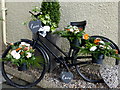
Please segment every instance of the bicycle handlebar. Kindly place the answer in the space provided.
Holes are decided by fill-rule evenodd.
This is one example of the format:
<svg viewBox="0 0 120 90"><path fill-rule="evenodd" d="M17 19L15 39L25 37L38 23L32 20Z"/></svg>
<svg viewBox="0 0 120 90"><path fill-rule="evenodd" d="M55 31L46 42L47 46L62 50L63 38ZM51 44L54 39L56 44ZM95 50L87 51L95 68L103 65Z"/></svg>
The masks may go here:
<svg viewBox="0 0 120 90"><path fill-rule="evenodd" d="M31 14L36 18L40 15L43 13L41 12L39 13L35 15L36 14L34 14L30 11L28 12Z"/></svg>

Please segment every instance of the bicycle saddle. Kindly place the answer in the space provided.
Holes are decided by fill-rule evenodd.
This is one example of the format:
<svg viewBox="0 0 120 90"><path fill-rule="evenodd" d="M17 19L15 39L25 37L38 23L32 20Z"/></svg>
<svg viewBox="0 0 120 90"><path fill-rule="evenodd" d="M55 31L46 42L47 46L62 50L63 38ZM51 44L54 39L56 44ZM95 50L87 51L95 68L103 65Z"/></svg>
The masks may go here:
<svg viewBox="0 0 120 90"><path fill-rule="evenodd" d="M86 21L82 21L80 22L70 22L70 25L80 27L78 28L82 28L85 29L86 23Z"/></svg>

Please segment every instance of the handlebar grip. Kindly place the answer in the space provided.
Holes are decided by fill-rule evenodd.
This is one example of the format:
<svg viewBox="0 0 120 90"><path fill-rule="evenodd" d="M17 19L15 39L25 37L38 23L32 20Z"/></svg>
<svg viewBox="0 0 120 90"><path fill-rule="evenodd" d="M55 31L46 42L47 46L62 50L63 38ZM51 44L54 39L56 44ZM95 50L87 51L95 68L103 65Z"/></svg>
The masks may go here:
<svg viewBox="0 0 120 90"><path fill-rule="evenodd" d="M29 13L30 13L34 16L35 16L30 10Z"/></svg>

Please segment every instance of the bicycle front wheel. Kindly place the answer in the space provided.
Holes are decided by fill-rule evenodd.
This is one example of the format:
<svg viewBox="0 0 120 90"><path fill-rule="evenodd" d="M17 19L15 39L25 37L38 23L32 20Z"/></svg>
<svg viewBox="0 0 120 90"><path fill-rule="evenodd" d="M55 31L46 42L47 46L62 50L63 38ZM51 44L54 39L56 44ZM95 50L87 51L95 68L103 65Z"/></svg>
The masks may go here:
<svg viewBox="0 0 120 90"><path fill-rule="evenodd" d="M92 63L92 56L90 53L89 55L85 55L77 56L76 62L74 62L78 65L76 65L76 69L79 75L85 80L90 82L97 83L103 82L103 80L100 74L99 70L101 65L100 64ZM118 65L119 64L119 60L114 58L109 57L105 57L103 61L104 64L114 65ZM118 50L119 52L119 50L116 44L114 43L110 40L104 37L98 36L92 36L92 38L100 38L105 42L109 42L110 43L109 48Z"/></svg>
<svg viewBox="0 0 120 90"><path fill-rule="evenodd" d="M38 58L34 59L37 60L39 65L38 66L34 66L30 65L28 69L27 67L27 70L19 70L18 66L15 64L12 63L14 62L7 60L8 61L3 61L2 64L2 74L3 76L9 84L15 87L20 88L28 88L33 86L39 83L44 76L46 69L46 59L47 59L45 55L45 54L42 49L41 49L36 46L34 48L35 51L31 54L35 54L33 55ZM11 52L12 49L10 45L5 51L2 56L3 59L6 59L7 55ZM14 46L19 45L21 44L21 42L18 42L13 44L16 45ZM25 42L23 43L30 44L31 47L33 47L32 43Z"/></svg>

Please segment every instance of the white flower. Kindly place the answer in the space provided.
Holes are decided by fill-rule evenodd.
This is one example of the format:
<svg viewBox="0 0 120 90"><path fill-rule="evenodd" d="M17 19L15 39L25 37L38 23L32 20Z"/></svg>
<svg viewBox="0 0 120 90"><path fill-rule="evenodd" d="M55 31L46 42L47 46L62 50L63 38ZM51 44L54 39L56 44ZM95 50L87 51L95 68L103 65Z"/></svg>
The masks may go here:
<svg viewBox="0 0 120 90"><path fill-rule="evenodd" d="M98 46L102 49L104 49L106 47L103 45Z"/></svg>
<svg viewBox="0 0 120 90"><path fill-rule="evenodd" d="M29 58L33 55L32 54L28 52L26 57Z"/></svg>
<svg viewBox="0 0 120 90"><path fill-rule="evenodd" d="M12 56L16 59L20 59L20 55L21 54L17 53L16 54Z"/></svg>
<svg viewBox="0 0 120 90"><path fill-rule="evenodd" d="M17 50L13 50L12 52L11 50L11 56L12 54L13 58L18 59L20 59L20 54L15 51Z"/></svg>
<svg viewBox="0 0 120 90"><path fill-rule="evenodd" d="M40 31L40 33L39 34L44 37L48 34L46 33L50 31L50 27L48 26L43 26L45 27L41 27L38 31Z"/></svg>
<svg viewBox="0 0 120 90"><path fill-rule="evenodd" d="M74 31L75 30L79 28L77 26L73 26Z"/></svg>
<svg viewBox="0 0 120 90"><path fill-rule="evenodd" d="M12 54L13 58L18 59L20 59L20 54L15 51L17 50L13 50L11 53L11 56Z"/></svg>
<svg viewBox="0 0 120 90"><path fill-rule="evenodd" d="M90 49L90 51L94 51L98 48L96 46L92 46Z"/></svg>
<svg viewBox="0 0 120 90"><path fill-rule="evenodd" d="M20 47L24 45L29 47L31 45L25 42L21 42Z"/></svg>
<svg viewBox="0 0 120 90"><path fill-rule="evenodd" d="M103 44L104 45L105 45L104 41L99 41L99 43Z"/></svg>
<svg viewBox="0 0 120 90"><path fill-rule="evenodd" d="M98 40L102 41L101 38L96 38L96 40Z"/></svg>
<svg viewBox="0 0 120 90"><path fill-rule="evenodd" d="M50 31L50 27L49 26L45 26L43 27L44 31L49 32Z"/></svg>
<svg viewBox="0 0 120 90"><path fill-rule="evenodd" d="M69 25L69 28L72 28L72 25Z"/></svg>
<svg viewBox="0 0 120 90"><path fill-rule="evenodd" d="M37 31L44 31L43 27L42 27Z"/></svg>
<svg viewBox="0 0 120 90"><path fill-rule="evenodd" d="M74 31L71 27L70 31L73 32Z"/></svg>
<svg viewBox="0 0 120 90"><path fill-rule="evenodd" d="M16 50L12 50L14 51L11 51L11 55L13 56L17 53Z"/></svg>
<svg viewBox="0 0 120 90"><path fill-rule="evenodd" d="M75 33L78 33L79 31L80 30L75 30Z"/></svg>
<svg viewBox="0 0 120 90"><path fill-rule="evenodd" d="M21 45L25 45L26 43L25 42L21 42Z"/></svg>
<svg viewBox="0 0 120 90"><path fill-rule="evenodd" d="M29 46L31 45L26 43L26 46L31 47Z"/></svg>

